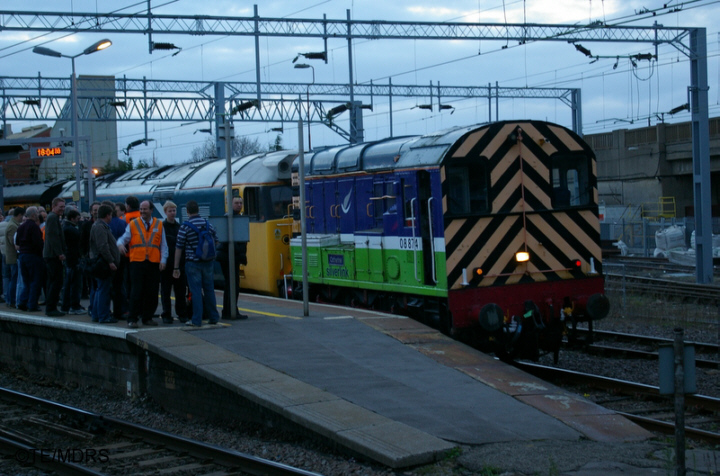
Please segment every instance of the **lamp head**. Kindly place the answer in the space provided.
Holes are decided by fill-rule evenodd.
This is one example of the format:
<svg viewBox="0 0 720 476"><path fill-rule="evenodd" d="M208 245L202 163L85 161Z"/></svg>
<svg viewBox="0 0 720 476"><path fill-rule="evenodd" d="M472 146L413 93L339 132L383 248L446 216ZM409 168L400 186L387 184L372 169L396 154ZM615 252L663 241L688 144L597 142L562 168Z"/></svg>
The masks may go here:
<svg viewBox="0 0 720 476"><path fill-rule="evenodd" d="M95 43L84 50L83 54L87 55L107 48L113 44L109 39L104 39Z"/></svg>
<svg viewBox="0 0 720 476"><path fill-rule="evenodd" d="M35 46L32 51L37 54L48 56L57 57L62 57L61 53L46 47L40 46Z"/></svg>

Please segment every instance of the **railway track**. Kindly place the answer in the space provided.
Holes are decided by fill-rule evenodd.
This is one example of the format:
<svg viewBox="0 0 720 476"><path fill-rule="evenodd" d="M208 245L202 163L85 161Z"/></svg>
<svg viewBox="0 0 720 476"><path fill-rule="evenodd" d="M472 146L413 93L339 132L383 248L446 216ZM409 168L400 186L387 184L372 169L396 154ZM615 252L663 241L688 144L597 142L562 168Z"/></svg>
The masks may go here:
<svg viewBox="0 0 720 476"><path fill-rule="evenodd" d="M618 256L603 261L605 271L619 274L623 274L623 269L626 274L647 275L654 277L660 277L667 274L686 274L694 276L695 272L695 267L672 263L665 258L643 257L625 257ZM716 268L713 273L720 277L720 268Z"/></svg>
<svg viewBox="0 0 720 476"><path fill-rule="evenodd" d="M672 435L674 431L674 410L672 396L659 395L659 389L653 386L530 363L516 361L515 366L542 379L573 390L593 402L615 411L649 430ZM687 436L714 445L720 444L720 434L716 431L720 423L720 399L699 395L685 395L685 431Z"/></svg>
<svg viewBox="0 0 720 476"><path fill-rule="evenodd" d="M709 285L681 282L676 280L652 278L648 277L631 275L626 275L611 273L605 273L606 285L606 290L613 290L618 291L623 290L637 293L678 299L684 301L689 301L701 304L718 304L720 301L720 288L716 285Z"/></svg>
<svg viewBox="0 0 720 476"><path fill-rule="evenodd" d="M662 346L674 344L671 339L659 338L618 332L593 330L592 337L592 342L587 344L584 348L588 353L612 357L638 358L654 360L658 360L658 349ZM700 342L685 342L685 344L694 346L696 355L695 364L697 368L720 368L720 362L717 357L720 352L719 345ZM588 329L576 329L576 337L587 339L590 334Z"/></svg>
<svg viewBox="0 0 720 476"><path fill-rule="evenodd" d="M0 452L6 455L5 464L9 462L25 467L32 466L58 474L81 475L176 474L300 476L317 476L317 474L235 451L226 449L71 407L6 389L0 387L0 412L2 419L0 426Z"/></svg>

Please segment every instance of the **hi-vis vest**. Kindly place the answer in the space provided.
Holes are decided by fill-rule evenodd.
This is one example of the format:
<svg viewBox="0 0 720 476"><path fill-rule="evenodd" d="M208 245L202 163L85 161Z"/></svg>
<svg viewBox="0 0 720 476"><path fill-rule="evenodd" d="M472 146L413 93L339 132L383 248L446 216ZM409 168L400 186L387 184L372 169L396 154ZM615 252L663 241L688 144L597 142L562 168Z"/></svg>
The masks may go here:
<svg viewBox="0 0 720 476"><path fill-rule="evenodd" d="M131 262L135 262L148 260L151 262L160 264L161 260L161 248L163 227L161 221L155 218L152 219L150 229L146 231L145 224L140 217L131 221L129 225L131 228L131 234L129 254L129 258Z"/></svg>

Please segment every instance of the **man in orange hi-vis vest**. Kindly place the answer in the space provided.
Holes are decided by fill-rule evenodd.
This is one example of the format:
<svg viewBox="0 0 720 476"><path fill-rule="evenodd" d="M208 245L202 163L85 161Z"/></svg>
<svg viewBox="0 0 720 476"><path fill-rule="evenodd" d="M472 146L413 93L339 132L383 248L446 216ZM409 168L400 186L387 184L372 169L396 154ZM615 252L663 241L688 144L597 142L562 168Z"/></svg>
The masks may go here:
<svg viewBox="0 0 720 476"><path fill-rule="evenodd" d="M127 253L129 258L130 296L130 305L128 321L128 327L137 328L138 317L142 318L142 323L147 326L154 326L158 324L152 320L158 305L158 295L160 280L160 273L165 267L168 255L168 249L165 235L161 220L152 217L153 206L151 201L147 200L140 203L140 217L130 221L124 233L116 242L121 253Z"/></svg>

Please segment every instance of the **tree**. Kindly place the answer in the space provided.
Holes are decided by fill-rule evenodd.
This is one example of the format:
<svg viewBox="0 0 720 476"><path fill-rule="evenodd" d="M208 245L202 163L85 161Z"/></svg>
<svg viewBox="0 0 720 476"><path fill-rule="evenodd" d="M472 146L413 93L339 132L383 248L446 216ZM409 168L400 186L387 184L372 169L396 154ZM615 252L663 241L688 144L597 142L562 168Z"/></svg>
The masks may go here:
<svg viewBox="0 0 720 476"><path fill-rule="evenodd" d="M234 136L232 143L232 156L237 156L241 157L257 153L265 152L268 150L261 146L257 137L253 141L246 136Z"/></svg>
<svg viewBox="0 0 720 476"><path fill-rule="evenodd" d="M261 146L258 138L251 139L246 136L235 136L232 140L231 156L236 157L241 157L257 153L265 152L267 149ZM200 162L217 158L216 149L216 143L214 138L209 138L201 145L196 147L192 150L190 162Z"/></svg>
<svg viewBox="0 0 720 476"><path fill-rule="evenodd" d="M211 138L207 138L205 142L201 145L194 148L191 152L191 156L190 163L200 162L212 159L217 158L215 144L215 140Z"/></svg>
<svg viewBox="0 0 720 476"><path fill-rule="evenodd" d="M138 163L137 165L137 169L143 169L150 168L150 165L143 159L141 159Z"/></svg>
<svg viewBox="0 0 720 476"><path fill-rule="evenodd" d="M129 158L125 161L118 159L116 165L111 165L109 158L106 163L101 169L100 175L118 172L124 172L132 170L134 166L132 157L127 157Z"/></svg>
<svg viewBox="0 0 720 476"><path fill-rule="evenodd" d="M269 147L268 148L269 151L279 151L283 150L282 142L282 138L281 134L277 134L275 139L273 143L270 143Z"/></svg>

